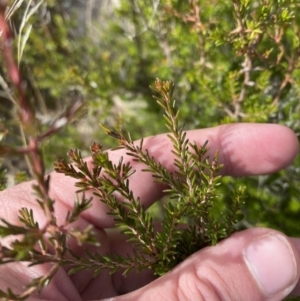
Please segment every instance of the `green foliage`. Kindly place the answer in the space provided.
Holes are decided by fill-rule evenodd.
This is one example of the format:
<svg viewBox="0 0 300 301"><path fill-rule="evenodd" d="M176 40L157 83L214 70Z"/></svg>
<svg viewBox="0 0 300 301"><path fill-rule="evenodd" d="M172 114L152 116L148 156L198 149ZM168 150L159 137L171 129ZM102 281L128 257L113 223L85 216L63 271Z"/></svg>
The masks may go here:
<svg viewBox="0 0 300 301"><path fill-rule="evenodd" d="M55 267L44 277L34 280L24 294L16 297L10 290L0 293L0 298L22 300L36 289L41 289L51 278L60 264L73 265L72 273L82 269L93 269L97 275L104 268L114 272L121 266L127 274L132 268L150 268L160 275L201 247L214 243L232 233L237 219L239 227L265 226L275 228L292 236L299 236L300 157L296 159L293 165L273 175L234 179L215 175L218 169L217 156L209 160L206 156L208 143L200 147L187 140L182 127L177 124L178 117L187 129L202 128L233 122L263 122L283 124L291 128L300 140L300 74L299 70L300 4L292 0L270 1L138 0L131 1L121 0L118 6L94 7L88 20L89 11L66 9L63 1L46 0L42 1L11 0L8 18L15 37L13 45L25 89L17 89L6 71L1 66L0 143L1 161L0 188L5 189L7 178L20 182L32 176L38 180L35 190L37 200L45 214L49 227L40 229L34 218L34 213L24 208L19 211L21 227L2 221L0 230L3 236L26 232L25 241L15 241L10 248L3 248L2 263L26 259L35 264L51 261ZM80 258L70 250L66 251L66 239L73 236L80 244L87 242L98 245L91 227L81 231L68 228L91 203L88 198L76 199L62 227L51 232L56 224L53 207L55 201L48 197L48 184L43 177L45 169L50 169L53 161L64 156L70 148L83 150L68 153L77 169L61 160L55 167L78 179L78 189L83 191L88 187L97 187L96 197L107 203L120 228L136 246L137 252L130 256L87 254L87 258ZM92 141L100 141L109 148L113 144L98 128L99 122L107 125L107 133L119 140L122 148L127 148L135 160L143 162L156 180L167 184L169 198L157 209L146 210L132 194L128 185L133 168L121 161L116 165L110 163L104 150L96 143L91 148L95 169L89 171L83 160ZM166 123L174 149L176 172L170 174L143 149L143 144L136 145L133 140L164 131ZM170 79L177 84L172 94L181 112L177 112L170 101L171 86L154 87L160 92L158 107L152 100L149 84L156 78ZM20 91L30 104L25 110L20 110L19 101ZM129 203L118 203L112 190L118 191ZM153 219L161 218L162 227L159 231L153 228ZM200 213L208 226L203 233L198 218ZM35 242L48 255L47 259L34 249ZM28 142L37 142L32 156L28 151ZM247 197L251 202L242 202L243 187L247 187ZM22 112L30 112L30 122L24 123ZM131 133L131 137L124 133L109 128L125 128ZM106 170L108 176L99 179L100 170ZM78 104L84 100L83 110L79 111ZM54 255L48 249L48 242L55 251ZM28 159L22 161L20 154L26 154ZM161 118L161 111L166 111L165 118ZM136 236L137 231L144 234L140 237ZM149 254L153 255L153 261L149 261ZM204 205L199 205L205 199Z"/></svg>
<svg viewBox="0 0 300 301"><path fill-rule="evenodd" d="M70 151L68 154L72 162L68 164L62 159L55 164L55 170L79 180L76 184L80 192L92 189L96 198L110 207L108 214L113 216L117 227L128 237L127 241L134 244L134 255L125 257L117 254L104 256L89 254L87 259L74 258L70 261L63 259L73 266L73 272L86 268L94 269L96 274L106 267L113 273L119 269L125 269L124 276L133 268L140 270L147 268L152 270L157 275L163 275L180 262L196 251L204 247L215 244L222 239L228 237L235 229L243 192L242 188L238 189L233 197L232 204L224 213L222 217L217 218L210 212L216 197L215 189L219 184L220 177L218 173L222 167L218 162L218 153L210 160L207 154L207 143L201 146L188 140L184 131L178 121L178 112L172 99L172 83L167 81L161 81L156 79L154 90L160 94L156 98L158 103L163 109L167 128L170 132L168 136L173 146L174 163L175 171L171 173L151 156L143 146L143 140L138 144L134 143L129 135L115 130L110 130L103 126L107 133L119 141L120 148L124 148L134 161L143 163L145 167L143 172L150 172L153 176L153 180L164 184L168 187L165 191L170 198L164 207L164 216L161 222L161 230L156 230L154 224L155 216L151 216L141 204L141 200L135 197L130 188L130 177L134 172L133 168L130 163L123 163L123 158L116 164L110 161L107 152L103 150L101 145L94 143L91 147L93 167L90 171L79 150ZM126 201L120 201L115 194L121 195Z"/></svg>
<svg viewBox="0 0 300 301"><path fill-rule="evenodd" d="M1 170L0 173L0 191L4 190L6 188L7 180L6 176L6 172L5 170Z"/></svg>

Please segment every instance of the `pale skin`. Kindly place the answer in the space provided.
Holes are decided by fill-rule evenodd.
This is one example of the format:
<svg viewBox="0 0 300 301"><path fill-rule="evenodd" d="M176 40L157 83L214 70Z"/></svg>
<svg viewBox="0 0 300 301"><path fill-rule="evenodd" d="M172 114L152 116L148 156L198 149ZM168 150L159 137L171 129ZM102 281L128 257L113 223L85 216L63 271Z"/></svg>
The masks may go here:
<svg viewBox="0 0 300 301"><path fill-rule="evenodd" d="M47 288L38 296L33 296L29 300L65 301L94 300L119 300L128 301L139 300L143 301L154 300L194 301L243 300L281 300L291 292L295 295L300 295L300 284L298 283L300 271L300 239L287 237L275 230L263 228L254 228L235 234L213 247L206 248L196 253L166 275L156 280L148 271L137 274L133 273L126 278L121 277L120 272L111 277L105 272L93 279L90 272L82 272L69 277L64 268L60 270ZM254 124L233 124L208 129L189 131L188 138L202 145L208 139L212 157L217 149L220 153L220 162L226 164L221 173L228 175L241 176L267 174L280 170L291 164L298 152L298 142L294 133L286 127L276 125ZM114 220L106 214L106 206L94 199L92 208L85 212L75 225L83 230L90 222L96 229L101 245L96 251L100 253L113 252L126 253L130 251L130 246L125 243L124 238L105 228L113 228ZM17 224L17 210L23 207L33 208L41 226L45 220L31 193L31 183L25 183L0 192L0 217ZM56 200L55 209L58 223L62 223L68 210L72 207L75 193L74 180L61 174L51 173L51 197ZM30 279L44 274L50 266L37 266L30 269L24 264L12 264L0 267L0 289L9 287L20 293L22 288ZM148 207L160 197L164 187L152 181L150 173L142 173L143 166L139 163L133 162L136 172L132 177L130 186L136 196L140 197L144 205ZM171 144L165 134L145 139L144 147L168 169L172 170ZM130 159L123 150L110 152L110 159L117 162L120 156L124 156L125 161ZM71 241L78 253L84 254L84 250ZM253 268L252 261L258 262L258 269ZM0 242L7 245L7 239ZM265 249L269 252L259 252Z"/></svg>

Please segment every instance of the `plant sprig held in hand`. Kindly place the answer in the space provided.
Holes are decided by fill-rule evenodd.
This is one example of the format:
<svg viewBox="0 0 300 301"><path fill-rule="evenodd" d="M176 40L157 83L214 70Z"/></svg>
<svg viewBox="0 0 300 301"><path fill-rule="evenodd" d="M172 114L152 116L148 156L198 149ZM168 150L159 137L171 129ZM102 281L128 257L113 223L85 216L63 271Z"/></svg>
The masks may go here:
<svg viewBox="0 0 300 301"><path fill-rule="evenodd" d="M150 214L142 204L140 198L134 195L130 188L130 177L134 172L133 168L129 162L125 163L121 157L117 165L111 162L107 152L103 150L101 145L94 143L91 147L93 169L89 170L78 149L69 153L71 164L60 161L55 164L55 170L77 179L76 185L80 191L93 190L95 197L108 206L109 210L108 214L113 216L116 224L134 246L134 253L126 256L108 254L104 256L88 253L86 258L82 258L71 252L71 257L66 258L65 262L73 267L71 273L84 269L93 269L96 275L104 269L109 269L112 273L122 268L124 276L134 268L138 270L151 269L155 275L163 275L194 252L204 247L212 245L227 237L236 230L235 226L240 216L239 211L244 188L239 188L236 192L230 205L225 213L217 218L211 213L213 204L216 199L216 188L220 183L220 177L219 172L222 167L218 162L218 151L211 160L208 155L208 141L200 146L195 142L190 142L185 132L178 122L179 113L176 109L172 96L173 84L169 81L162 81L157 79L153 88L158 94L155 98L164 111L166 126L169 132L168 136L172 144L174 171L170 172L143 147L143 140L138 144L133 142L129 134L102 126L107 134L117 139L119 143L119 148L124 148L133 159L146 165L142 172L151 172L154 181L161 182L168 187L164 192L170 197L164 205L163 216L159 230L154 227L155 217ZM115 195L120 195L127 201L120 201Z"/></svg>

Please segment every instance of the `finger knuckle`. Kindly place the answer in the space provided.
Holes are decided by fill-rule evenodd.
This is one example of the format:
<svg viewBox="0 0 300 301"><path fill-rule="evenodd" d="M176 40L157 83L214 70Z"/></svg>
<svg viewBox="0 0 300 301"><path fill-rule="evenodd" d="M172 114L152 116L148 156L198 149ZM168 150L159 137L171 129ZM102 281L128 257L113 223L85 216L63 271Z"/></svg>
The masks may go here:
<svg viewBox="0 0 300 301"><path fill-rule="evenodd" d="M221 295L219 289L215 284L216 283L220 284L221 279L220 276L209 268L205 267L201 267L201 274L194 266L189 273L183 273L178 276L177 287L177 301L214 301L233 300L228 298L223 299L224 291ZM203 272L208 275L214 273L214 278L207 278L202 276ZM210 281L210 279L214 279L215 282ZM225 292L225 296L227 295Z"/></svg>

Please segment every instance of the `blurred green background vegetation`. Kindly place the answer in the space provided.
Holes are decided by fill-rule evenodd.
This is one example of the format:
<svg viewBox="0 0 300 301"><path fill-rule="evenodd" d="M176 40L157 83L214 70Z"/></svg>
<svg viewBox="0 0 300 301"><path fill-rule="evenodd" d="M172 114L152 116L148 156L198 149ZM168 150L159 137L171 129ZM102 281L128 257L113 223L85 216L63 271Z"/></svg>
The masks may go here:
<svg viewBox="0 0 300 301"><path fill-rule="evenodd" d="M175 85L174 97L180 110L180 119L187 129L202 128L237 122L278 123L289 127L300 137L300 2L290 0L273 1L197 0L113 0L61 1L44 0L36 11L22 27L22 21L26 8L33 8L39 1L11 1L21 5L9 20L15 35L15 48L18 53L18 39L25 45L20 62L20 69L27 88L27 96L34 108L39 129L47 128L77 98L84 98L84 108L74 121L44 143L43 148L46 165L50 172L54 160L65 157L70 148L79 148L88 156L90 146L95 140L108 148L115 145L98 126L100 122L112 127L124 128L136 139L165 131L163 116L152 97L150 86L156 78L173 81ZM235 186L242 185L247 186L247 194L243 208L244 218L240 227L266 226L278 229L289 235L300 236L300 160L299 155L293 165L275 174L257 177L237 178L224 177L219 190L220 199L219 210L229 202ZM1 143L18 146L24 143L14 105L2 88L0 110L0 121ZM10 185L31 177L30 168L25 160L17 156L2 160L2 168ZM10 85L1 60L2 85L4 80Z"/></svg>

